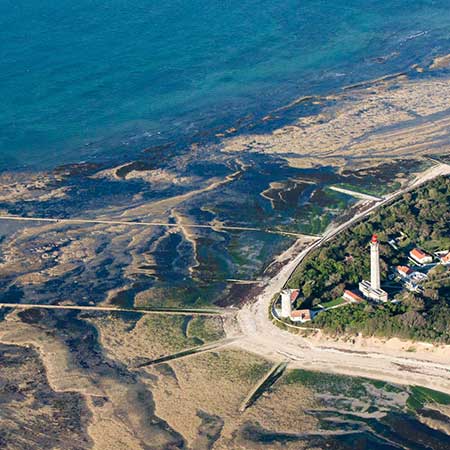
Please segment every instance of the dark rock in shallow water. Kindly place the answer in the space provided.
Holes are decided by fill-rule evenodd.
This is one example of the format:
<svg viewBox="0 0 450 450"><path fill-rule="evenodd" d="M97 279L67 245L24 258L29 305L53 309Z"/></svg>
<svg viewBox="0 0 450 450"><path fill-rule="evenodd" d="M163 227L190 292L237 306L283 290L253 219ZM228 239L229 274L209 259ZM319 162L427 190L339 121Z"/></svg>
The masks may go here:
<svg viewBox="0 0 450 450"><path fill-rule="evenodd" d="M77 163L62 165L57 167L52 171L56 175L73 176L76 175L88 175L100 169L102 165L95 163L90 163L86 162L84 163Z"/></svg>
<svg viewBox="0 0 450 450"><path fill-rule="evenodd" d="M145 171L150 170L155 168L154 165L148 162L144 161L135 161L133 162L125 165L119 168L115 171L116 176L120 178L125 178L130 172L135 171Z"/></svg>

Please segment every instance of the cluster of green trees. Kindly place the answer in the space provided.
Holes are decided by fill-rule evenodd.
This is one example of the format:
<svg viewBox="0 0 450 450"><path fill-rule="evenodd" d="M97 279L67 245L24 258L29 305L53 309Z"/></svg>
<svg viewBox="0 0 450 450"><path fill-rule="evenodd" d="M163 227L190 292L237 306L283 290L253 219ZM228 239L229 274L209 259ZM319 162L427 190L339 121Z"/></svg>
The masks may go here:
<svg viewBox="0 0 450 450"><path fill-rule="evenodd" d="M427 312L415 310L406 304L393 304L389 303L375 306L368 303L355 305L349 305L321 313L315 319L314 326L322 328L328 332L336 334L352 334L361 333L368 336L389 337L396 337L415 340L445 343L450 343L450 307L447 301L439 300L429 308Z"/></svg>
<svg viewBox="0 0 450 450"><path fill-rule="evenodd" d="M430 272L422 294L406 292L388 280L388 271L400 264L408 264L407 256L410 249L417 246L430 252L450 249L450 178L439 177L391 204L382 208L367 220L344 232L333 241L314 251L304 260L290 280L290 286L301 289L300 307L313 308L317 305L340 297L345 289L357 289L359 281L370 277L369 242L372 234L376 233L380 239L381 271L382 281L392 285L386 287L392 297L402 300L400 304L372 305L368 303L360 305L349 305L319 314L313 324L334 333L359 333L390 337L395 336L413 339L446 342L450 342L450 273L445 266L438 266ZM395 250L386 242L400 235L404 238L398 241L399 251Z"/></svg>

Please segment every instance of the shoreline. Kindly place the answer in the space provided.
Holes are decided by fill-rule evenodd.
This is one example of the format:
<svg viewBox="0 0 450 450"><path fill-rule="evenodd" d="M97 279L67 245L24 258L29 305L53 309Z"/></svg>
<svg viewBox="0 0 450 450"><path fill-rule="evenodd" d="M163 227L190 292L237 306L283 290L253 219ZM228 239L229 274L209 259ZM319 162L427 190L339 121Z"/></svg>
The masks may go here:
<svg viewBox="0 0 450 450"><path fill-rule="evenodd" d="M409 64L398 70L392 69L386 73L373 77L365 78L350 84L334 84L317 88L308 87L304 93L293 94L292 99L266 109L251 112L247 111L240 117L231 118L221 126L212 125L205 130L190 134L182 133L175 141L173 136L168 136L166 141L145 142L137 144L142 148L131 150L132 158L119 156L111 153L111 149L102 151L100 155L96 153L91 156L84 154L82 160L75 160L72 156L58 158L58 163L48 163L44 166L38 165L34 167L25 161L19 162L10 167L0 166L0 176L12 173L17 174L51 173L67 167L72 168L82 167L88 165L95 165L107 171L126 166L140 159L145 159L147 154L151 154L153 149L157 152L163 148L178 151L188 148L202 146L206 147L218 145L222 146L225 141L247 135L254 129L275 121L278 123L274 130L279 130L284 128L295 127L297 119L302 116L303 112L296 113L294 117L288 113L304 104L320 105L319 111L314 114L321 115L322 109L327 108L326 102L340 100L340 98L354 91L371 88L381 84L409 78L413 75L419 75L424 77L423 81L432 80L431 75L450 67L450 54L441 54L433 56L422 57L420 63ZM85 145L93 145L92 141ZM279 115L285 111L285 115Z"/></svg>
<svg viewBox="0 0 450 450"><path fill-rule="evenodd" d="M450 96L450 79L447 66L441 66L438 77L432 63L423 68L414 64L403 71L341 87L326 95L314 95L301 97L280 110L287 110L301 104L319 105L316 111L302 111L285 121L279 117L268 117L278 122L270 131L256 129L224 137L221 147L222 152L232 155L243 152L266 154L282 158L293 168L312 168L328 165L344 168L356 167L365 168L391 160L406 158L420 159L432 153L443 151L450 143L446 132L450 113L447 100Z"/></svg>

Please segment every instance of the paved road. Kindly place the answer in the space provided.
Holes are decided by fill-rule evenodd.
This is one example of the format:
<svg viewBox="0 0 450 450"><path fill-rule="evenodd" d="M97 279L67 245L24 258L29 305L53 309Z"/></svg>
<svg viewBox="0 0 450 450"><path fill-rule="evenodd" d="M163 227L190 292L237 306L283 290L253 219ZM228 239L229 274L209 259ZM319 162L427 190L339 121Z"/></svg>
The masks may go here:
<svg viewBox="0 0 450 450"><path fill-rule="evenodd" d="M31 222L45 222L67 224L95 224L130 226L153 227L161 227L180 228L181 226L184 228L211 229L215 231L246 231L261 232L273 234L277 234L290 236L298 238L303 237L317 237L293 232L252 227L224 225L196 224L186 224L180 225L175 223L171 223L150 221L130 221L107 219L94 219L72 218L59 218L37 217L28 217L9 215L0 215L0 220Z"/></svg>
<svg viewBox="0 0 450 450"><path fill-rule="evenodd" d="M336 343L330 340L319 340L300 336L282 330L275 326L269 318L268 311L274 296L280 292L303 259L312 251L364 218L383 205L396 199L405 193L438 176L450 174L450 165L438 164L423 173L407 187L389 195L381 201L369 207L346 222L328 231L322 238L303 249L298 255L282 268L278 274L271 280L255 303L246 305L238 313L239 332L246 336L234 344L247 351L250 351L275 361L281 361L287 357L291 360L290 366L341 374L361 376L404 384L416 384L450 393L450 368L447 363L443 363L439 352L423 352L412 353L400 348L376 347L365 347L367 341L361 341L361 345L357 347L351 343ZM236 330L227 330L232 334Z"/></svg>

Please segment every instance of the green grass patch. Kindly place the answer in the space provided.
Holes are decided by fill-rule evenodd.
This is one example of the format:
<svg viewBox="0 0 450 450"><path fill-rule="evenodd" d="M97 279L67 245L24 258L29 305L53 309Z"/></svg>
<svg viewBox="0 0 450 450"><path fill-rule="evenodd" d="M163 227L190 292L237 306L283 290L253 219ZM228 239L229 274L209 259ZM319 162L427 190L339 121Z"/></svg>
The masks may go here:
<svg viewBox="0 0 450 450"><path fill-rule="evenodd" d="M340 375L319 372L296 369L287 372L284 378L284 382L287 384L292 384L299 383L309 388L321 393L330 393L334 395L343 395L354 398L358 398L368 395L364 384L367 380L360 377L351 377Z"/></svg>
<svg viewBox="0 0 450 450"><path fill-rule="evenodd" d="M205 364L209 372L214 375L214 380L224 378L235 383L245 382L250 383L254 383L263 377L273 365L268 361L255 355L240 351L231 349L212 352L207 352L200 355L194 359L193 364Z"/></svg>
<svg viewBox="0 0 450 450"><path fill-rule="evenodd" d="M356 185L348 183L341 183L335 184L335 186L341 188L353 191L358 193L376 196L381 196L393 192L401 188L401 183L397 181L394 182L378 184L374 185L366 185L364 186L360 185Z"/></svg>
<svg viewBox="0 0 450 450"><path fill-rule="evenodd" d="M194 317L189 323L187 327L187 334L190 338L199 340L204 343L218 340L224 338L225 336L222 323L222 319L217 317Z"/></svg>
<svg viewBox="0 0 450 450"><path fill-rule="evenodd" d="M148 328L153 339L167 349L167 352L176 352L217 340L224 337L224 332L222 324L222 319L218 317L169 316L151 316L147 317L145 323Z"/></svg>
<svg viewBox="0 0 450 450"><path fill-rule="evenodd" d="M356 186L348 183L339 183L334 185L334 186L339 188L349 190L358 193L377 196L378 194L379 196L379 192L376 192L372 189L360 186ZM379 189L376 190L379 191Z"/></svg>
<svg viewBox="0 0 450 450"><path fill-rule="evenodd" d="M183 350L187 348L202 344L202 341L196 337L190 337L186 335L186 330L192 318L191 316L161 316L150 316L147 318L145 323L154 339L165 346L168 351L172 351L174 352Z"/></svg>
<svg viewBox="0 0 450 450"><path fill-rule="evenodd" d="M326 308L330 308L338 305L346 303L346 300L341 297L334 300L324 303L321 304L322 307L326 309Z"/></svg>
<svg viewBox="0 0 450 450"><path fill-rule="evenodd" d="M424 407L428 403L436 403L446 405L450 405L450 395L437 391L427 388L419 386L412 386L410 389L410 395L407 401L407 407L412 410L415 411Z"/></svg>
<svg viewBox="0 0 450 450"><path fill-rule="evenodd" d="M384 381L378 380L367 379L366 381L373 386L378 389L394 393L400 393L404 391L405 390L400 387Z"/></svg>

